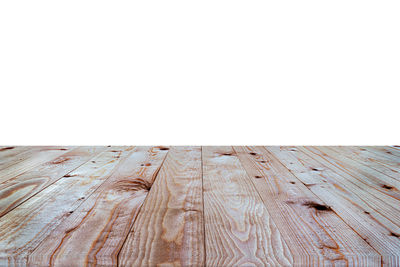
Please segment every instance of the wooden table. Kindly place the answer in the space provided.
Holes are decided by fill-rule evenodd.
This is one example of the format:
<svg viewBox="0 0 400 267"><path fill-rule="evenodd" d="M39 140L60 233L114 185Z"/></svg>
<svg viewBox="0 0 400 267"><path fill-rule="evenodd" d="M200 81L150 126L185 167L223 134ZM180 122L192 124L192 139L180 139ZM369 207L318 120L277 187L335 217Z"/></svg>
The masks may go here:
<svg viewBox="0 0 400 267"><path fill-rule="evenodd" d="M111 266L200 266L327 265L331 264L369 266L400 265L400 147L234 147L66 147L53 147L0 147L0 266L81 266L88 265Z"/></svg>

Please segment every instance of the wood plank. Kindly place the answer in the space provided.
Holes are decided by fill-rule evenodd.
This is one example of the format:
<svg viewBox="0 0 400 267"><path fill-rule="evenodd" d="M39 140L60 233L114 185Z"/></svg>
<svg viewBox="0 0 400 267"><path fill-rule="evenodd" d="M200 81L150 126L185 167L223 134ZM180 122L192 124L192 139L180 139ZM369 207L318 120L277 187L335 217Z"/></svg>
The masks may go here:
<svg viewBox="0 0 400 267"><path fill-rule="evenodd" d="M115 171L90 197L61 223L29 256L29 265L45 266L49 265L64 266L84 266L88 265L113 266L117 265L117 256L152 184L168 151L167 148L136 147Z"/></svg>
<svg viewBox="0 0 400 267"><path fill-rule="evenodd" d="M0 217L19 205L27 199L39 192L90 159L106 149L105 147L78 147L52 160L41 165L30 171L9 179L0 184Z"/></svg>
<svg viewBox="0 0 400 267"><path fill-rule="evenodd" d="M31 146L29 147L15 147L12 149L8 149L1 152L0 153L0 170L6 169L7 168L31 157L38 151L45 149L50 149L53 147L45 146Z"/></svg>
<svg viewBox="0 0 400 267"><path fill-rule="evenodd" d="M389 217L398 213L386 205L387 199L391 197L372 187L367 188L362 182L364 177L352 176L337 166L325 160L325 156L315 154L301 147L268 147L268 151L270 151L305 185L316 195L324 201L333 210L369 244L382 256L383 263L396 266L399 265L399 259L400 243L397 234L399 229L398 220Z"/></svg>
<svg viewBox="0 0 400 267"><path fill-rule="evenodd" d="M332 150L344 157L351 159L365 166L373 169L383 174L398 180L400 180L400 158L397 158L396 164L390 164L386 157L382 157L382 156L378 154L372 153L368 150L362 148L356 147L326 147Z"/></svg>
<svg viewBox="0 0 400 267"><path fill-rule="evenodd" d="M377 152L380 153L384 154L390 157L395 157L399 158L400 156L400 152L398 148L387 146L369 146L367 147L363 146L360 148L368 148Z"/></svg>
<svg viewBox="0 0 400 267"><path fill-rule="evenodd" d="M400 166L399 159L400 161L400 150L393 147L386 147L366 146L362 146L364 147L359 147L359 149L365 150L370 152L382 158L384 158L385 162L393 164L396 166Z"/></svg>
<svg viewBox="0 0 400 267"><path fill-rule="evenodd" d="M15 164L13 164L4 169L0 170L0 183L32 169L41 164L54 159L62 155L75 148L76 147L68 147L58 146L56 147L44 147L37 149L33 149L32 151L28 151L23 159Z"/></svg>
<svg viewBox="0 0 400 267"><path fill-rule="evenodd" d="M388 176L369 167L328 149L327 147L309 147L305 148L298 148L307 153L315 155L324 160L324 162L336 169L339 169L343 172L349 174L342 177L357 185L364 193L373 192L375 197L379 196L381 200L385 200L384 204L388 212L391 213L390 209L395 209L400 211L400 180ZM400 221L400 214L397 214L396 219ZM372 188L376 190L371 191Z"/></svg>
<svg viewBox="0 0 400 267"><path fill-rule="evenodd" d="M256 190L250 178L243 168L231 147L203 147L203 171L204 205L205 236L206 252L206 266L221 266L244 265L252 266L277 265L290 265L294 262L291 253Z"/></svg>
<svg viewBox="0 0 400 267"><path fill-rule="evenodd" d="M34 148L35 147L29 146L18 146L14 147L10 146L8 147L4 147L0 149L0 169L1 171L3 165L11 161L14 162L17 160L16 157L17 156L22 153L30 150Z"/></svg>
<svg viewBox="0 0 400 267"><path fill-rule="evenodd" d="M119 266L205 266L204 241L203 207L202 194L202 180L201 147L172 147L147 198L119 255Z"/></svg>
<svg viewBox="0 0 400 267"><path fill-rule="evenodd" d="M364 147L366 148L361 147L351 146L342 146L338 147L329 147L334 149L340 153L344 153L343 155L350 157L357 160L361 163L365 163L369 166L376 166L381 165L394 170L400 171L400 158L395 156L384 153L380 153L379 151L376 151L369 147Z"/></svg>
<svg viewBox="0 0 400 267"><path fill-rule="evenodd" d="M275 157L263 147L234 147L244 167L252 178L253 182L283 237L286 241L294 259L294 264L299 266L312 265L361 265L376 266L380 264L380 256L327 205L303 184Z"/></svg>
<svg viewBox="0 0 400 267"><path fill-rule="evenodd" d="M108 178L113 174L123 161L132 151L133 147L126 147L120 148L116 147L115 150L105 151L72 172L68 176L60 179L40 192L18 207L14 209L0 218L0 266L8 265L15 266L25 266L29 253L35 249L64 219L70 216L82 203L86 199Z"/></svg>

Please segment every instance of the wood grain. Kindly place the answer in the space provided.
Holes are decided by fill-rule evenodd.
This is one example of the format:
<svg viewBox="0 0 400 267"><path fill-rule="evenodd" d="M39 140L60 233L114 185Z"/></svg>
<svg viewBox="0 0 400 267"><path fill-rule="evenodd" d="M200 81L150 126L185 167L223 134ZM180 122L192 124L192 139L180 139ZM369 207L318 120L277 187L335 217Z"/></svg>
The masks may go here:
<svg viewBox="0 0 400 267"><path fill-rule="evenodd" d="M9 164L0 170L0 183L32 169L41 164L51 160L66 153L75 147L38 147L40 148L35 148L26 152L20 160L15 163Z"/></svg>
<svg viewBox="0 0 400 267"><path fill-rule="evenodd" d="M300 148L298 149L309 155L316 157L320 161L340 175L343 179L343 183L356 185L358 187L353 190L355 194L360 194L365 197L378 208L381 208L380 213L386 215L394 221L400 221L400 214L392 212L395 210L400 211L400 191L397 189L400 188L400 181L387 176L368 167L356 164L345 157L338 158L335 154L323 147L310 147L308 148Z"/></svg>
<svg viewBox="0 0 400 267"><path fill-rule="evenodd" d="M252 266L275 265L290 265L293 261L291 253L256 190L246 172L243 168L231 147L203 147L204 214L206 243L206 266L222 266L243 265Z"/></svg>
<svg viewBox="0 0 400 267"><path fill-rule="evenodd" d="M203 266L205 262L204 245L204 236L201 165L201 147L172 147L143 206L119 256L119 266Z"/></svg>
<svg viewBox="0 0 400 267"><path fill-rule="evenodd" d="M121 163L124 157L131 153L133 148L128 147L126 148L119 148L101 153L97 156L69 174L68 177L64 177L32 197L26 202L11 211L0 218L0 266L8 265L13 266L25 266L27 263L27 257L60 223L71 215L82 203L86 199L110 176Z"/></svg>
<svg viewBox="0 0 400 267"><path fill-rule="evenodd" d="M384 189L388 189L388 187L393 187L400 191L400 175L393 173L387 174L382 170L377 170L369 165L360 162L356 160L351 157L347 157L331 148L327 147L317 147L312 150L323 154L326 161L329 161L350 174L354 174L361 175L365 178L364 180L368 185L372 185L380 187ZM395 193L396 189L388 192L394 192L396 198L397 197L400 198L400 195Z"/></svg>
<svg viewBox="0 0 400 267"><path fill-rule="evenodd" d="M80 206L53 231L30 255L29 264L48 266L69 266L72 257L75 265L80 266L92 265L107 266L115 266L117 262L117 256L152 184L168 151L163 148L137 147L123 161L106 181Z"/></svg>
<svg viewBox="0 0 400 267"><path fill-rule="evenodd" d="M241 161L253 180L258 191L283 237L291 250L295 265L303 266L308 265L361 265L376 266L380 264L380 256L338 216L333 211L330 207L314 194L303 184L275 157L263 147L235 147ZM336 233L340 230L341 234Z"/></svg>
<svg viewBox="0 0 400 267"><path fill-rule="evenodd" d="M399 160L395 157L385 154L382 155L378 153L374 153L372 150L363 148L355 147L328 147L333 150L337 153L341 155L352 159L367 167L373 168L373 169L395 179L400 180L400 165Z"/></svg>
<svg viewBox="0 0 400 267"><path fill-rule="evenodd" d="M254 146L216 147L134 147L123 146L83 147L41 146L34 147L0 146L0 266L264 266L400 266L400 148L376 146L348 147L258 147Z"/></svg>
<svg viewBox="0 0 400 267"><path fill-rule="evenodd" d="M37 167L33 170L9 179L0 184L0 217L23 202L59 179L87 161L105 149L104 147L79 147L68 152L56 158Z"/></svg>
<svg viewBox="0 0 400 267"><path fill-rule="evenodd" d="M18 162L20 157L17 156L19 156L25 152L26 152L35 148L36 147L21 146L19 147L8 146L0 148L0 170L4 168L3 166L6 166L6 164L14 164Z"/></svg>
<svg viewBox="0 0 400 267"><path fill-rule="evenodd" d="M372 187L367 187L363 182L364 179L358 175L353 176L342 169L342 167L323 160L318 154L312 153L307 149L300 147L268 147L268 150L272 152L307 188L324 201L330 207L359 235L382 256L383 263L394 266L398 265L399 261L398 253L400 252L399 240L396 236L399 228L395 221L390 216L397 216L398 212L386 207L385 198L391 197ZM316 153L318 148L314 147ZM384 213L383 209L387 209ZM391 215L389 210L392 210Z"/></svg>

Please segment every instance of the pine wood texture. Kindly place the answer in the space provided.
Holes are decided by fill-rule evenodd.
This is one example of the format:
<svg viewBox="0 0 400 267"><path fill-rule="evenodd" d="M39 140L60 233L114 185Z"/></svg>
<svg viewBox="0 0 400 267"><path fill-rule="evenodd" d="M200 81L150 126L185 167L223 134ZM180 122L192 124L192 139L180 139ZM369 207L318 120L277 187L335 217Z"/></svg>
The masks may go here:
<svg viewBox="0 0 400 267"><path fill-rule="evenodd" d="M272 146L198 147L194 146L176 147L151 146L147 147L120 146L92 147L34 147L0 146L0 266L400 266L400 147L316 147Z"/></svg>
<svg viewBox="0 0 400 267"><path fill-rule="evenodd" d="M201 152L200 147L181 147L171 149L145 202L119 256L119 262L121 266L154 266L158 265L199 266L204 265L204 237L202 187Z"/></svg>

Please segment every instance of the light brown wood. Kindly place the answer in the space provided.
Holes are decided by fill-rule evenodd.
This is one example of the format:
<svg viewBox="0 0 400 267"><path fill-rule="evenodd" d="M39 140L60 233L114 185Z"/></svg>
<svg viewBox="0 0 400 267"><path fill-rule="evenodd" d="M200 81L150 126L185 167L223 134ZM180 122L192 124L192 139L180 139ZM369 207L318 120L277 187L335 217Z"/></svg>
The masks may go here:
<svg viewBox="0 0 400 267"><path fill-rule="evenodd" d="M235 147L244 166L253 179L257 189L265 204L292 252L295 264L302 266L313 264L324 265L380 265L380 256L338 216L333 210L314 194L303 184L275 157L268 151L262 147ZM336 234L339 229L341 234Z"/></svg>
<svg viewBox="0 0 400 267"><path fill-rule="evenodd" d="M367 167L369 167L388 176L400 180L400 164L396 162L397 158L389 155L375 153L370 149L355 147L328 147L331 149L343 156L353 159Z"/></svg>
<svg viewBox="0 0 400 267"><path fill-rule="evenodd" d="M18 162L20 160L18 156L19 156L25 152L31 150L35 148L33 147L17 147L7 146L9 147L4 147L0 148L0 170L4 168L1 166L4 166L9 163L14 164Z"/></svg>
<svg viewBox="0 0 400 267"><path fill-rule="evenodd" d="M129 148L117 149L108 151L102 153L69 174L43 190L18 207L14 209L0 218L0 266L4 265L23 266L27 264L27 257L61 222L67 218L110 176L121 163L122 159L126 154L130 154L133 148Z"/></svg>
<svg viewBox="0 0 400 267"><path fill-rule="evenodd" d="M53 160L36 167L34 170L30 171L9 179L0 184L0 217L26 200L30 197L34 195L84 163L105 149L104 147L79 147L68 152L58 157Z"/></svg>
<svg viewBox="0 0 400 267"><path fill-rule="evenodd" d="M33 265L51 265L66 266L70 264L72 258L74 258L74 264L78 266L90 265L111 266L117 264L117 256L136 217L143 202L147 195L168 151L150 147L137 147L126 157L107 180L80 206L53 231L35 250L30 256L29 263Z"/></svg>
<svg viewBox="0 0 400 267"><path fill-rule="evenodd" d="M12 162L0 170L0 183L32 169L41 164L56 158L57 157L62 155L73 149L73 147L38 147L40 148L35 148L26 152L20 160L15 163Z"/></svg>
<svg viewBox="0 0 400 267"><path fill-rule="evenodd" d="M242 147L127 147L67 147L61 146L21 147L0 146L0 266L264 266L400 266L400 147Z"/></svg>
<svg viewBox="0 0 400 267"><path fill-rule="evenodd" d="M119 255L119 266L166 266L170 265L179 266L203 266L205 262L203 212L202 189L201 147L177 147L171 149L145 202Z"/></svg>
<svg viewBox="0 0 400 267"><path fill-rule="evenodd" d="M244 265L251 266L274 265L289 265L293 263L292 255L255 188L246 172L243 168L231 147L203 147L204 208L205 231L206 241L206 266L221 266Z"/></svg>
<svg viewBox="0 0 400 267"><path fill-rule="evenodd" d="M327 156L318 155L319 147L308 148L294 147L268 147L268 150L272 152L304 185L328 205L359 235L382 256L383 263L395 266L399 264L399 259L398 254L400 250L399 241L397 234L398 226L393 223L397 221L391 216L397 217L400 213L384 203L389 196L373 187L370 187L365 184L365 179L359 175L352 175L347 172L340 166L324 160ZM313 150L316 153L311 153L309 149Z"/></svg>

